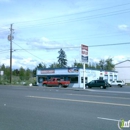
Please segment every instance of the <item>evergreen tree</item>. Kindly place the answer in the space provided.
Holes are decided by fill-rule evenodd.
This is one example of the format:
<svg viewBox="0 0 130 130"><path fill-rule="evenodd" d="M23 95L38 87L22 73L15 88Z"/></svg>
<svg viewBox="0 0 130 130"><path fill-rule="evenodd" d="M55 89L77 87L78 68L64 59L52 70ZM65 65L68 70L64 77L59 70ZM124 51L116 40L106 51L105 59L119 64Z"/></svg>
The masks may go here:
<svg viewBox="0 0 130 130"><path fill-rule="evenodd" d="M71 66L74 67L83 68L83 64L81 63L79 63L75 60L74 64Z"/></svg>
<svg viewBox="0 0 130 130"><path fill-rule="evenodd" d="M114 69L114 64L111 62L113 61L112 58L109 58L105 60L103 59L98 62L100 63L96 65L96 68L99 69L106 70L110 70L110 71Z"/></svg>
<svg viewBox="0 0 130 130"><path fill-rule="evenodd" d="M46 65L43 63L39 63L36 68L46 68Z"/></svg>
<svg viewBox="0 0 130 130"><path fill-rule="evenodd" d="M49 66L49 68L60 68L60 65L59 64L54 62L54 63Z"/></svg>
<svg viewBox="0 0 130 130"><path fill-rule="evenodd" d="M44 63L40 63L36 66L38 67L34 67L36 68L32 70L34 71L31 73L33 73L33 77L37 76L36 75L36 71L39 67L39 69L42 68L47 68L45 64Z"/></svg>
<svg viewBox="0 0 130 130"><path fill-rule="evenodd" d="M113 62L112 58L108 58L106 61L106 70L113 70L115 66L112 62Z"/></svg>
<svg viewBox="0 0 130 130"><path fill-rule="evenodd" d="M101 70L103 70L107 67L105 67L106 63L104 59L103 59L99 61L99 66Z"/></svg>
<svg viewBox="0 0 130 130"><path fill-rule="evenodd" d="M95 69L96 68L94 62L90 63L89 62L88 68Z"/></svg>
<svg viewBox="0 0 130 130"><path fill-rule="evenodd" d="M83 68L83 63L80 63L75 60L74 64L71 66L74 67ZM88 68L89 67L88 64L85 64L85 68Z"/></svg>
<svg viewBox="0 0 130 130"><path fill-rule="evenodd" d="M64 50L60 49L60 51L58 51L59 55L57 58L58 58L58 62L60 66L61 68L62 66L62 68L67 66L67 62L66 55Z"/></svg>
<svg viewBox="0 0 130 130"><path fill-rule="evenodd" d="M24 80L25 78L25 70L22 66L19 71L19 76L21 80Z"/></svg>
<svg viewBox="0 0 130 130"><path fill-rule="evenodd" d="M2 63L1 70L5 72L5 70L6 68L4 64L3 65Z"/></svg>
<svg viewBox="0 0 130 130"><path fill-rule="evenodd" d="M31 70L28 68L27 69L25 72L26 78L25 76L26 80L29 80L32 74Z"/></svg>
<svg viewBox="0 0 130 130"><path fill-rule="evenodd" d="M13 73L14 76L19 76L19 70L18 69L14 69L12 73Z"/></svg>

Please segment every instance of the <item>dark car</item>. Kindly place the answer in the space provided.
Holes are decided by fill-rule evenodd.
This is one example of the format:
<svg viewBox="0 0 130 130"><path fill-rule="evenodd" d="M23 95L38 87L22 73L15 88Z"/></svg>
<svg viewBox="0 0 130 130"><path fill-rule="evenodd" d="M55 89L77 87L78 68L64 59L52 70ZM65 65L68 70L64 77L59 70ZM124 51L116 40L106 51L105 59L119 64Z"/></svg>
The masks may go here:
<svg viewBox="0 0 130 130"><path fill-rule="evenodd" d="M108 88L109 86L109 84L104 80L92 80L92 81L86 84L85 85L86 88L98 87L102 89L104 88L105 90L107 86Z"/></svg>
<svg viewBox="0 0 130 130"><path fill-rule="evenodd" d="M105 80L109 87L112 87L110 83L106 80Z"/></svg>

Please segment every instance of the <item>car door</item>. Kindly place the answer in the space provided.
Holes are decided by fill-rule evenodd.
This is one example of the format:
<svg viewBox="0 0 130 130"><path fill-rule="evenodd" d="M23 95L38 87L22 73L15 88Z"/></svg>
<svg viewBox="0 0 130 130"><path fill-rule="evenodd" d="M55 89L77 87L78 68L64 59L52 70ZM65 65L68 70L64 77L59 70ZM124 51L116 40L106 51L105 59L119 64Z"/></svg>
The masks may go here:
<svg viewBox="0 0 130 130"><path fill-rule="evenodd" d="M56 86L56 79L53 79L51 83L52 86Z"/></svg>
<svg viewBox="0 0 130 130"><path fill-rule="evenodd" d="M89 85L89 87L95 87L95 80L92 80Z"/></svg>
<svg viewBox="0 0 130 130"><path fill-rule="evenodd" d="M112 81L112 85L115 86L116 85L116 81Z"/></svg>
<svg viewBox="0 0 130 130"><path fill-rule="evenodd" d="M98 87L99 86L99 82L96 80L95 79L94 87Z"/></svg>
<svg viewBox="0 0 130 130"><path fill-rule="evenodd" d="M59 79L55 79L53 82L53 86L58 86L58 83L60 82L57 82L61 80Z"/></svg>
<svg viewBox="0 0 130 130"><path fill-rule="evenodd" d="M48 83L48 84L46 85L51 86L51 80L49 78Z"/></svg>

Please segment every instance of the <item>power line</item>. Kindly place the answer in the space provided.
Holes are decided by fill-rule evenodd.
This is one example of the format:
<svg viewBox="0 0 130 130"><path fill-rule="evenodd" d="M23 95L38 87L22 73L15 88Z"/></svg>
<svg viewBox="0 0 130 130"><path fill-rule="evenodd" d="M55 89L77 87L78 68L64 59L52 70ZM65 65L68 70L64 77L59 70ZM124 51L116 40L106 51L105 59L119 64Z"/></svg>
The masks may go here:
<svg viewBox="0 0 130 130"><path fill-rule="evenodd" d="M117 32L119 33L115 33L113 34L111 33L106 35L102 34L96 34L88 35L84 37L79 38L75 37L77 38L73 37L67 37L59 38L55 38L53 39L60 40L65 40L69 39L69 41L73 40L77 40L86 39L96 38L109 37L122 35L122 33Z"/></svg>
<svg viewBox="0 0 130 130"><path fill-rule="evenodd" d="M110 44L106 44L94 45L88 46L91 47L96 47L107 46L111 46L122 45L126 45L130 44L130 42L126 42L122 43L118 43Z"/></svg>
<svg viewBox="0 0 130 130"><path fill-rule="evenodd" d="M86 13L90 12L94 12L97 11L95 12L102 10L104 10L112 8L119 7L127 5L129 5L130 3L126 3L124 4L123 4L112 6L101 8L99 9L89 10L81 12L74 13L70 14L61 15L57 16L44 19L31 20L27 21L17 22L15 23L25 23L35 21L39 21L46 20L50 19L63 17L75 15Z"/></svg>
<svg viewBox="0 0 130 130"><path fill-rule="evenodd" d="M58 49L64 48L65 49L78 48L80 48L80 46L66 46L62 47L54 47L48 48L50 47L46 47L39 49L32 49L34 50L30 49L22 49L24 48L20 49L14 49L17 50L29 50L33 51L38 50L38 51L42 50L43 52L43 48L45 50ZM106 44L92 45L88 46L90 45L87 46L91 48L92 47L98 47L111 46L124 45L129 45L130 43L130 42L123 42L125 43L120 43ZM18 44L18 46L19 46L19 45ZM30 52L29 51L29 53L30 53Z"/></svg>
<svg viewBox="0 0 130 130"><path fill-rule="evenodd" d="M11 49L8 49L4 50L0 50L0 53L5 53L9 51Z"/></svg>
<svg viewBox="0 0 130 130"><path fill-rule="evenodd" d="M53 23L51 19L51 22L47 22L34 25L35 24L31 25L29 23L29 26L25 27L19 27L22 28L32 28L33 27L34 29L34 26L39 26L40 28L42 24L43 27L43 25L47 25L45 26L50 25L48 26L52 25L63 24L73 22L77 22L87 20L98 18L110 16L112 16L125 13L129 13L130 11L130 9L124 9L126 10L121 10L112 12L99 14L86 16L82 16L75 18L70 18L66 20L55 21L55 23L53 20ZM29 21L32 22L36 20L31 20L33 21ZM38 20L36 21L40 21L42 20ZM46 19L41 19L44 20Z"/></svg>
<svg viewBox="0 0 130 130"><path fill-rule="evenodd" d="M33 54L26 50L34 51L37 50L41 51L39 50L47 49L45 50L57 49L64 48L68 49L71 48L69 49L74 48L80 48L80 46L70 46L58 47L54 47L48 48L50 47L46 47L39 49L40 48L36 49L38 48L32 49L25 49L20 46L14 42L13 43L15 44L21 48L22 49L18 49L16 48L11 51L19 51L23 50L32 55L35 56L35 57L40 59L41 61L42 59ZM125 42L123 43L117 43L109 44L105 44L91 45L87 47L98 47L111 46L124 45L129 45L130 43L130 42ZM3 53L3 52L7 52L10 50L8 49L4 50L1 50L0 52Z"/></svg>
<svg viewBox="0 0 130 130"><path fill-rule="evenodd" d="M35 57L41 60L44 60L38 57L32 53L31 54L28 50L27 52L27 49L25 49L20 46L14 42L12 42L21 48L23 50ZM18 49L13 49L16 50L20 50Z"/></svg>

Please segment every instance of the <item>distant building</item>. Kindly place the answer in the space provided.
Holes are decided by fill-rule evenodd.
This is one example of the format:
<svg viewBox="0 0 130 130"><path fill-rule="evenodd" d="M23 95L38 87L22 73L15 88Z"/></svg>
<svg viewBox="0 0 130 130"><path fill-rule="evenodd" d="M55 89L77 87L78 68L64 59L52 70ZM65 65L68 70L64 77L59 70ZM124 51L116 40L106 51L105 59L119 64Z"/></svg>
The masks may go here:
<svg viewBox="0 0 130 130"><path fill-rule="evenodd" d="M126 60L124 61L123 61L119 63L115 64L115 71L119 72L118 73L118 79L126 81L124 82L126 83L130 83L130 60Z"/></svg>

